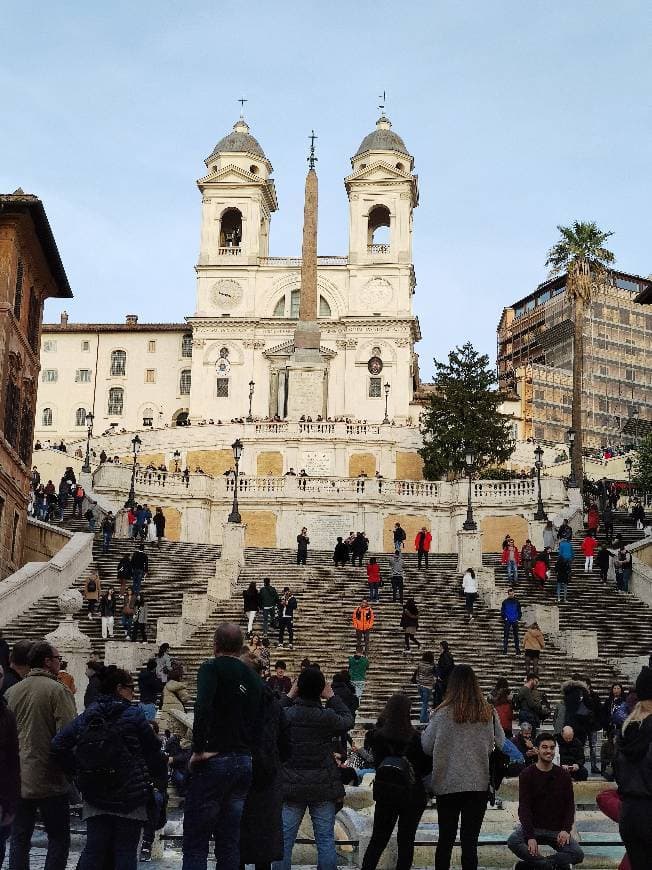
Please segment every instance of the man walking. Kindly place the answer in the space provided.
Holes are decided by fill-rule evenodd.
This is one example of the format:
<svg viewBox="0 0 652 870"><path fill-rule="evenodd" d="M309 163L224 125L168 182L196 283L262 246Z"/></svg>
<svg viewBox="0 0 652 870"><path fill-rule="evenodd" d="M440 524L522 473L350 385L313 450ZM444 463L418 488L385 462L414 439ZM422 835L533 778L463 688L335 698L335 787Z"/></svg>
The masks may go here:
<svg viewBox="0 0 652 870"><path fill-rule="evenodd" d="M259 592L259 599L263 615L263 633L264 637L268 637L268 629L273 621L273 617L280 601L279 595L275 587L271 586L270 578L266 576L263 580L263 585Z"/></svg>
<svg viewBox="0 0 652 870"><path fill-rule="evenodd" d="M389 557L390 577L390 581L392 589L393 600L395 603L398 599L403 604L404 579L403 581L403 562L401 549L396 549L394 555Z"/></svg>
<svg viewBox="0 0 652 870"><path fill-rule="evenodd" d="M10 870L24 870L28 867L32 835L39 810L48 840L47 855L45 865L48 870L65 870L70 846L69 784L62 771L51 758L51 743L56 733L76 717L75 701L72 695L57 679L60 667L61 657L57 649L45 641L39 641L31 647L28 657L29 672L20 682L8 689L5 695L7 705L16 718L19 739L21 778L21 793L12 829L9 864Z"/></svg>
<svg viewBox="0 0 652 870"><path fill-rule="evenodd" d="M140 541L131 558L132 584L132 591L134 595L140 594L142 583L148 572L148 558L144 550L144 543Z"/></svg>
<svg viewBox="0 0 652 870"><path fill-rule="evenodd" d="M363 599L362 603L353 611L352 621L356 634L356 647L364 649L365 656L368 656L369 646L369 634L374 625L375 617L374 611L369 604L367 599Z"/></svg>
<svg viewBox="0 0 652 870"><path fill-rule="evenodd" d="M393 536L394 550L399 550L403 549L406 538L406 532L401 526L399 522L394 525Z"/></svg>
<svg viewBox="0 0 652 870"><path fill-rule="evenodd" d="M525 543L521 550L521 564L526 581L532 577L532 567L537 554L537 549L532 543L530 539L526 539Z"/></svg>
<svg viewBox="0 0 652 870"><path fill-rule="evenodd" d="M307 534L307 528L303 527L300 533L297 537L297 565L306 565L307 561L308 547L310 541Z"/></svg>
<svg viewBox="0 0 652 870"><path fill-rule="evenodd" d="M511 851L520 859L515 870L526 870L530 868L565 868L581 863L584 857L582 849L570 834L574 822L575 806L572 782L567 772L558 766L553 765L556 744L553 734L542 732L536 738L534 742L538 750L538 758L535 764L528 765L519 777L519 800L518 815L520 824L509 837L507 843ZM549 859L538 850L540 845L549 845L557 852Z"/></svg>
<svg viewBox="0 0 652 870"><path fill-rule="evenodd" d="M214 658L203 663L198 670L192 746L193 753L190 759L191 776L185 804L183 828L183 870L206 870L210 837L214 836L215 865L222 870L240 870L240 823L245 800L252 781L252 750L259 740L261 727L262 682L253 670L239 660L243 639L241 629L233 623L221 623L214 634Z"/></svg>
<svg viewBox="0 0 652 870"><path fill-rule="evenodd" d="M422 565L422 561L425 561L425 568L428 569L428 561L429 553L432 541L432 535L424 525L415 537L414 546L417 553L418 561L417 567L420 571Z"/></svg>
<svg viewBox="0 0 652 870"><path fill-rule="evenodd" d="M501 608L501 617L503 624L503 654L507 654L510 634L513 635L516 655L520 655L518 624L522 616L522 610L521 605L515 594L514 589L510 587L508 590L508 597L503 600Z"/></svg>
<svg viewBox="0 0 652 870"><path fill-rule="evenodd" d="M102 522L101 527L103 539L102 548L102 553L105 554L109 552L110 543L115 532L115 520L113 512L109 511Z"/></svg>
<svg viewBox="0 0 652 870"><path fill-rule="evenodd" d="M294 632L293 623L294 613L298 606L296 598L291 592L289 587L285 587L279 605L279 637L278 648L284 648L284 636L286 629L288 633L289 649L293 649Z"/></svg>

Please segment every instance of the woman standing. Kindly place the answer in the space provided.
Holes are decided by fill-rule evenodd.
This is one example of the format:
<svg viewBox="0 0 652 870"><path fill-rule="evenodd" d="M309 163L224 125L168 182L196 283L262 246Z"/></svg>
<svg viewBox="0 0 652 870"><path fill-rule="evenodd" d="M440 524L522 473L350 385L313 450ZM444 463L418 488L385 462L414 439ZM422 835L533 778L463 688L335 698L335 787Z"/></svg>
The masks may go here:
<svg viewBox="0 0 652 870"><path fill-rule="evenodd" d="M407 695L398 693L390 697L378 720L376 727L368 736L368 743L372 752L376 769L374 788L375 809L372 835L363 859L362 870L375 870L398 821L396 870L408 870L412 867L416 831L427 802L423 779L432 769L431 757L422 750L419 733L412 727L410 719L411 702ZM407 772L412 771L411 783L407 781L396 790L396 785L389 789L383 781L383 762L389 757L403 759Z"/></svg>
<svg viewBox="0 0 652 870"><path fill-rule="evenodd" d="M251 637L254 621L259 609L260 605L259 595L255 581L251 581L248 587L243 592L243 597L244 611L248 619L247 635Z"/></svg>
<svg viewBox="0 0 652 870"><path fill-rule="evenodd" d="M139 593L136 597L134 603L134 609L132 633L132 641L136 642L139 634L140 634L142 644L147 642L146 629L148 609L144 593Z"/></svg>
<svg viewBox="0 0 652 870"><path fill-rule="evenodd" d="M473 606L478 594L478 585L473 568L468 568L462 578L462 586L465 598L465 606L467 614L467 618L469 622L474 619L473 612Z"/></svg>
<svg viewBox="0 0 652 870"><path fill-rule="evenodd" d="M109 588L107 592L100 597L99 607L101 619L101 632L103 640L114 636L115 601L113 588Z"/></svg>
<svg viewBox="0 0 652 870"><path fill-rule="evenodd" d="M523 645L525 657L526 671L526 678L531 675L538 676L539 672L539 665L540 653L545 649L545 638L539 627L537 622L534 622L526 631L523 637Z"/></svg>
<svg viewBox="0 0 652 870"><path fill-rule="evenodd" d="M89 620L93 618L98 603L101 595L101 582L97 569L92 569L84 587L84 596L86 600L88 609L88 614Z"/></svg>
<svg viewBox="0 0 652 870"><path fill-rule="evenodd" d="M622 799L619 824L619 830L633 870L649 870L652 849L652 668L645 666L636 680L635 692L638 700L632 712L623 724L622 733L618 740L614 767L618 791Z"/></svg>
<svg viewBox="0 0 652 870"><path fill-rule="evenodd" d="M400 624L404 631L404 653L409 653L410 649L410 640L420 648L421 644L416 635L418 628L418 608L413 598L408 598L403 608Z"/></svg>
<svg viewBox="0 0 652 870"><path fill-rule="evenodd" d="M374 602L379 600L380 572L380 568L375 557L370 557L369 562L366 569L368 582L369 594L369 601Z"/></svg>
<svg viewBox="0 0 652 870"><path fill-rule="evenodd" d="M489 758L494 746L502 748L506 737L497 715L483 695L473 669L468 665L457 665L451 673L444 701L434 713L421 737L423 750L433 756L432 789L437 798L439 836L435 859L435 870L450 870L452 851L461 817L460 835L462 858L461 862L462 870L474 870L478 867L477 844L486 809L489 786Z"/></svg>
<svg viewBox="0 0 652 870"><path fill-rule="evenodd" d="M422 654L421 659L413 675L413 680L416 684L421 703L420 716L420 723L427 724L429 717L429 706L431 701L435 669L434 664L434 655L432 651L427 651Z"/></svg>
<svg viewBox="0 0 652 870"><path fill-rule="evenodd" d="M156 663L156 676L164 686L167 681L172 665L172 660L169 654L170 644L168 643L164 643L160 645L158 652L154 658Z"/></svg>

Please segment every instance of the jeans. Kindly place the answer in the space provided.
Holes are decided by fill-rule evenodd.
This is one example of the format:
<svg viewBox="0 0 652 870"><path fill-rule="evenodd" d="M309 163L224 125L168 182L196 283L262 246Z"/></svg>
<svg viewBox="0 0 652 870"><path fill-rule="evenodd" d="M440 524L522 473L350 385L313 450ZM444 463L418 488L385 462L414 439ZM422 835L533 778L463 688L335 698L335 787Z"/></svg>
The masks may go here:
<svg viewBox="0 0 652 870"><path fill-rule="evenodd" d="M191 773L185 807L183 826L183 859L182 870L206 870L210 839L213 834L216 865L221 870L240 870L240 824L245 801L251 783L252 773L251 756L246 754L226 753L211 758L196 765Z"/></svg>
<svg viewBox="0 0 652 870"><path fill-rule="evenodd" d="M420 717L420 722L426 725L429 721L429 706L432 696L432 690L424 686L419 685L417 686L419 697L421 702Z"/></svg>
<svg viewBox="0 0 652 870"><path fill-rule="evenodd" d="M395 603L398 599L403 604L403 579L400 575L391 577L391 583L393 600Z"/></svg>
<svg viewBox="0 0 652 870"><path fill-rule="evenodd" d="M435 870L449 870L451 863L451 857L460 818L461 870L478 870L477 844L487 805L487 791L468 791L437 796L437 807L439 832L435 858Z"/></svg>
<svg viewBox="0 0 652 870"><path fill-rule="evenodd" d="M509 582L516 583L518 579L518 567L516 561L512 560L509 560L506 565L507 571L507 578Z"/></svg>
<svg viewBox="0 0 652 870"><path fill-rule="evenodd" d="M648 870L652 848L652 828L650 821L652 810L652 799L630 800L624 799L620 811L619 830L631 864L632 870Z"/></svg>
<svg viewBox="0 0 652 870"><path fill-rule="evenodd" d="M112 539L112 531L103 531L103 538L102 553L108 553L110 544Z"/></svg>
<svg viewBox="0 0 652 870"><path fill-rule="evenodd" d="M391 836L393 830L398 820L397 841L397 858L395 866L396 870L411 870L414 856L414 844L417 828L426 804L422 801L414 803L410 802L400 807L378 801L375 806L372 835L363 859L361 870L375 870Z"/></svg>
<svg viewBox="0 0 652 870"><path fill-rule="evenodd" d="M572 864L580 864L583 860L584 854L577 841L571 838L568 844L560 848L557 843L557 832L540 829L535 829L534 834L538 845L548 845L555 849L556 854L549 859L542 856L534 857L529 853L526 839L519 824L508 839L507 844L510 850L521 860L533 867L568 867Z"/></svg>
<svg viewBox="0 0 652 870"><path fill-rule="evenodd" d="M418 551L417 558L417 566L419 570L420 569L423 561L425 561L425 566L427 570L428 566L428 552L424 551Z"/></svg>
<svg viewBox="0 0 652 870"><path fill-rule="evenodd" d="M94 532L96 527L96 517L92 517L87 519L88 527L88 531L90 532Z"/></svg>
<svg viewBox="0 0 652 870"><path fill-rule="evenodd" d="M507 653L510 632L513 635L516 654L520 654L519 638L518 631L518 623L513 623L505 622L503 628L504 628L503 635L503 653Z"/></svg>
<svg viewBox="0 0 652 870"><path fill-rule="evenodd" d="M83 498L74 498L72 515L73 517L78 513L81 518L82 512ZM62 507L65 507L66 499L64 499L64 503Z"/></svg>
<svg viewBox="0 0 652 870"><path fill-rule="evenodd" d="M143 822L139 820L129 819L111 815L100 815L89 818L86 822L87 834L86 843L80 859L79 870L92 870L103 867L106 857L110 855L112 867L116 870L136 870L138 863L138 848Z"/></svg>
<svg viewBox="0 0 652 870"><path fill-rule="evenodd" d="M70 819L69 800L66 795L57 795L40 799L19 799L16 815L13 824L10 845L9 870L28 870L31 839L35 824L37 809L39 809L48 840L48 846L44 870L65 870L70 846Z"/></svg>
<svg viewBox="0 0 652 870"><path fill-rule="evenodd" d="M464 593L465 599L465 607L468 615L471 617L473 616L473 607L475 600L477 596L477 593L472 592L470 593Z"/></svg>
<svg viewBox="0 0 652 870"><path fill-rule="evenodd" d="M319 870L337 870L337 857L334 838L334 823L337 810L335 802L331 801L293 803L283 802L283 828L284 856L282 860L273 862L272 870L291 870L292 851L303 816L308 808L312 822L317 849Z"/></svg>
<svg viewBox="0 0 652 870"><path fill-rule="evenodd" d="M525 579L528 580L532 577L532 560L530 559L523 558L521 564Z"/></svg>
<svg viewBox="0 0 652 870"><path fill-rule="evenodd" d="M0 826L0 868L2 868L4 861L6 849L6 843L10 837L12 828L11 825Z"/></svg>
<svg viewBox="0 0 652 870"><path fill-rule="evenodd" d="M356 629L356 646L364 649L365 656L368 652L369 648L369 631L367 630L365 631Z"/></svg>
<svg viewBox="0 0 652 870"><path fill-rule="evenodd" d="M597 731L589 731L587 737L589 746L590 764L593 773L598 768L597 759L597 753L596 753L598 733Z"/></svg>
<svg viewBox="0 0 652 870"><path fill-rule="evenodd" d="M279 626L279 644L283 644L285 631L287 628L289 644L293 645L294 636L293 625L293 619L290 617L285 617L281 616Z"/></svg>
<svg viewBox="0 0 652 870"><path fill-rule="evenodd" d="M365 684L365 680L356 680L351 682L355 689L358 700L361 700L364 690Z"/></svg>
<svg viewBox="0 0 652 870"><path fill-rule="evenodd" d="M556 595L558 603L562 598L565 602L567 598L568 583L557 581L556 588Z"/></svg>
<svg viewBox="0 0 652 870"><path fill-rule="evenodd" d="M133 616L124 614L122 614L121 619L121 624L125 634L131 636L133 623Z"/></svg>
<svg viewBox="0 0 652 870"><path fill-rule="evenodd" d="M379 601L379 583L374 583L368 582L369 594L369 601Z"/></svg>
<svg viewBox="0 0 652 870"><path fill-rule="evenodd" d="M134 569L132 571L132 591L134 595L137 595L141 590L142 583L144 578L144 570Z"/></svg>
<svg viewBox="0 0 652 870"><path fill-rule="evenodd" d="M263 607L262 611L263 617L263 635L267 636L268 632L268 628L272 622L274 610L274 606L270 606L268 607Z"/></svg>

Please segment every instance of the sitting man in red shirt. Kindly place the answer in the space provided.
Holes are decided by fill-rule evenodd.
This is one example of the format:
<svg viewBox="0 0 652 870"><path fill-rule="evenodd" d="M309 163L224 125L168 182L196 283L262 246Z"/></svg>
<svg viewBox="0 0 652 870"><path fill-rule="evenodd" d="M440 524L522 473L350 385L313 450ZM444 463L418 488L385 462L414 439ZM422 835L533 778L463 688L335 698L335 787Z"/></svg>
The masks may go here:
<svg viewBox="0 0 652 870"><path fill-rule="evenodd" d="M582 849L570 834L574 821L575 805L572 781L568 773L560 767L553 765L556 743L554 734L542 732L534 739L538 752L537 763L525 768L519 778L519 804L518 813L520 824L509 837L508 844L511 851L520 859L515 866L516 870L526 870L530 868L566 868L582 862L584 857ZM540 844L552 847L556 853L548 857L540 852Z"/></svg>

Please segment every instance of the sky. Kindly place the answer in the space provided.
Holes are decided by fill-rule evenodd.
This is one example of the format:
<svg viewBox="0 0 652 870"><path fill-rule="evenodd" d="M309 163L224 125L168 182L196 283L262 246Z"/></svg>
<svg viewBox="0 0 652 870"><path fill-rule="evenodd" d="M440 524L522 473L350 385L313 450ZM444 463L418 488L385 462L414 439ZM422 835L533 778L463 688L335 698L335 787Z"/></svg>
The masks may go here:
<svg viewBox="0 0 652 870"><path fill-rule="evenodd" d="M614 232L611 246L620 269L643 275L651 274L650 205L652 6L648 0L466 0L414 0L410 3L331 0L327 3L203 0L90 2L0 2L0 192L19 188L42 197L76 298L48 301L44 319L57 322L64 306L73 321L123 321L126 313L137 313L141 321L177 321L193 313L201 199L194 181L205 173L203 160L239 116L238 97L247 98L245 117L274 167L280 210L272 216L270 255L299 256L308 134L316 130L320 187L319 254L347 254L348 206L343 181L361 139L375 127L380 93L387 92L386 113L414 156L421 202L414 216L415 309L424 338L418 345L422 379L432 376L432 361L468 340L495 360L495 328L503 307L532 291L547 275L544 263L560 224L589 219Z"/></svg>

